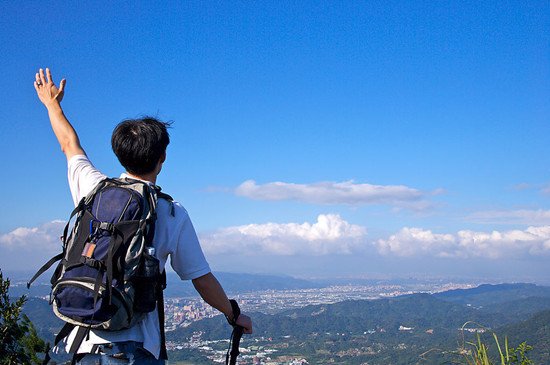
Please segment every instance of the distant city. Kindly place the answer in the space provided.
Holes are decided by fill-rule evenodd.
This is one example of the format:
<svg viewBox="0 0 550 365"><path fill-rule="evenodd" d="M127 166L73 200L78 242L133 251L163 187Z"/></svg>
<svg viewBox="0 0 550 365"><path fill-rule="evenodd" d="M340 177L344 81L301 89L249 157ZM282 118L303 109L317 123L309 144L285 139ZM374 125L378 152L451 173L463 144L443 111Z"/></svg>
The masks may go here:
<svg viewBox="0 0 550 365"><path fill-rule="evenodd" d="M313 289L278 290L269 290L239 294L234 297L240 304L242 310L246 312L258 312L268 314L275 314L288 309L299 308L310 305L331 304L349 300L371 300L398 296L416 293L436 293L456 289L467 289L477 286L472 283L456 283L450 282L439 284L419 284L411 286L392 284L368 285L353 285L331 286L323 288ZM166 298L165 303L166 327L167 331L176 329L178 327L186 327L196 321L216 316L220 313L211 307L199 298Z"/></svg>
<svg viewBox="0 0 550 365"><path fill-rule="evenodd" d="M330 304L351 300L370 300L393 297L422 292L431 294L456 289L466 289L474 287L474 283L451 283L431 284L402 285L392 284L366 285L350 285L332 286L314 289L276 290L267 290L250 293L237 294L236 298L241 305L242 310L248 312L258 312L268 314L275 314L290 309L313 305ZM173 331L180 327L186 327L199 320L219 316L219 312L212 308L199 298L168 298L165 305L166 321L166 331ZM268 365L296 365L311 364L301 356L280 356L276 360L272 357L277 354L280 343L273 343L272 339L263 337L251 342L243 343L241 350L243 354L241 364ZM214 363L222 363L229 340L207 340L202 338L202 332L196 332L191 338L181 342L168 342L169 350L193 349L200 352ZM398 331L412 331L411 327L399 326ZM485 331L482 329L468 329L472 331ZM385 328L379 328L378 331L385 332ZM373 328L369 334L375 333Z"/></svg>

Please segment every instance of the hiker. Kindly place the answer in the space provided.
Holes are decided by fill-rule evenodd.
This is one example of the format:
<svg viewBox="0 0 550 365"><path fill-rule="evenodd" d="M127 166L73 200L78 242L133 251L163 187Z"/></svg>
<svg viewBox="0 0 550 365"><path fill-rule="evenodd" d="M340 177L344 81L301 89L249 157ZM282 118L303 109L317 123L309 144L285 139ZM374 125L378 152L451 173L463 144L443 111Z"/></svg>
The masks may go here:
<svg viewBox="0 0 550 365"><path fill-rule="evenodd" d="M186 210L178 202L158 199L153 243L155 255L159 262L161 272L164 268L169 256L171 265L182 280L191 280L196 290L207 303L224 314L230 323L243 328L244 333L252 333L252 322L250 318L236 310L210 269L204 256L193 226ZM145 314L144 319L127 329L112 331L90 329L78 348L77 364L115 363L117 359L127 364L164 364L161 331L158 309ZM68 177L70 189L75 206L103 180L108 178L93 166L82 147L76 132L65 116L60 104L63 97L66 83L64 78L57 87L53 81L50 71L47 67L45 72L41 68L36 75L34 85L39 99L47 109L53 131L68 162ZM111 141L114 153L126 171L120 177L144 181L156 188L157 177L161 170L166 158L166 148L169 143L168 124L153 118L147 117L142 119L122 121L114 130ZM68 351L77 335L75 327L65 339L65 344Z"/></svg>

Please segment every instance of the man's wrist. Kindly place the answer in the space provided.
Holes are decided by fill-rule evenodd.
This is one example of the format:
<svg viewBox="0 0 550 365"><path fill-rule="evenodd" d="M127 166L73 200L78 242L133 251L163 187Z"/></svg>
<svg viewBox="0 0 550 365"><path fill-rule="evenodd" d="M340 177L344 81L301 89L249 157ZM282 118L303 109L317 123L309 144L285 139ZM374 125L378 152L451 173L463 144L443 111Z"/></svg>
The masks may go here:
<svg viewBox="0 0 550 365"><path fill-rule="evenodd" d="M55 99L47 103L44 104L48 111L51 112L58 112L62 111L61 105L57 99Z"/></svg>
<svg viewBox="0 0 550 365"><path fill-rule="evenodd" d="M230 302L232 310L230 314L226 314L225 316L228 322L231 326L235 326L239 316L241 312L237 302L231 298Z"/></svg>

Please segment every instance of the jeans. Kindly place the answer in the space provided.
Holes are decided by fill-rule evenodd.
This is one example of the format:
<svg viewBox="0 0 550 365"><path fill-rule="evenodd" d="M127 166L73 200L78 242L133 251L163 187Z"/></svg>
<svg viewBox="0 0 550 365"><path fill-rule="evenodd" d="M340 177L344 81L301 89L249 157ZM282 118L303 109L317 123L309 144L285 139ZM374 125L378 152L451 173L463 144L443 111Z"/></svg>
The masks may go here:
<svg viewBox="0 0 550 365"><path fill-rule="evenodd" d="M129 341L122 342L103 345L99 345L98 353L85 354L77 363L77 365L120 365L124 364L129 365L165 365L165 360L157 360L153 355L143 348L143 344L139 342Z"/></svg>

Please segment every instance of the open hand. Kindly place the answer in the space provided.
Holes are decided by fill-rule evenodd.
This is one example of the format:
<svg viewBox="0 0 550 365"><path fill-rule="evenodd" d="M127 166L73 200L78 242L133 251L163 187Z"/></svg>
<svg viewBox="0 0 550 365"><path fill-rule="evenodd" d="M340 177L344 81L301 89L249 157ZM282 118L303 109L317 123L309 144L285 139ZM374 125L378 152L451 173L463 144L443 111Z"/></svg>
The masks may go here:
<svg viewBox="0 0 550 365"><path fill-rule="evenodd" d="M46 76L42 68L36 73L35 78L34 87L41 102L47 107L48 107L54 103L60 103L63 98L66 81L65 78L61 80L59 87L57 87L53 81L49 68L46 68Z"/></svg>

